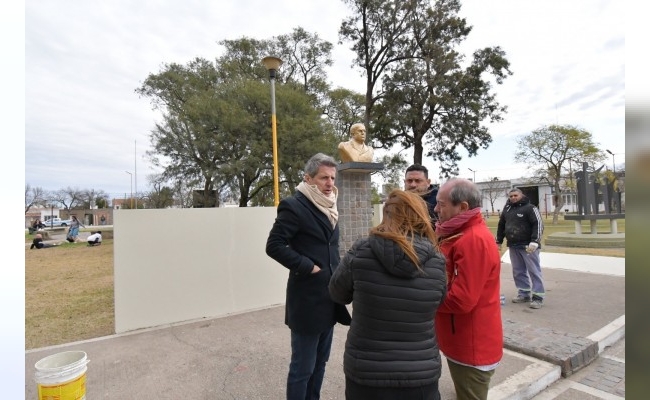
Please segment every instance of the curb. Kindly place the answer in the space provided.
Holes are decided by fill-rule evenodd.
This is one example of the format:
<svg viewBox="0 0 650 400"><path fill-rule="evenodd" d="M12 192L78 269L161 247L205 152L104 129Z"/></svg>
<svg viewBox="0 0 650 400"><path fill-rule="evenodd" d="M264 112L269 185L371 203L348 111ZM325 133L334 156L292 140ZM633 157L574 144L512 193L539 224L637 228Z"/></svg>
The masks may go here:
<svg viewBox="0 0 650 400"><path fill-rule="evenodd" d="M546 328L536 328L528 324L504 320L504 348L561 366L562 377L568 377L592 362L598 355L599 344L595 341L573 334Z"/></svg>
<svg viewBox="0 0 650 400"><path fill-rule="evenodd" d="M533 363L520 372L507 378L505 381L489 390L488 397L491 400L526 400L530 399L561 378L561 368L557 365L506 349L503 351L515 357L524 359Z"/></svg>
<svg viewBox="0 0 650 400"><path fill-rule="evenodd" d="M588 336L587 338L598 343L598 355L606 348L612 345L625 336L625 315L623 315L599 330Z"/></svg>
<svg viewBox="0 0 650 400"><path fill-rule="evenodd" d="M561 366L556 363L545 361L535 356L531 356L515 351L504 348L504 353L533 362L522 371L511 376L500 384L490 389L488 396L490 400L528 400L539 394L554 383L561 380L563 373ZM583 368L599 358L599 354L606 348L614 344L619 340L625 337L625 314L585 338L581 338L594 343L597 347L597 354L590 360L583 360L584 364L577 369Z"/></svg>

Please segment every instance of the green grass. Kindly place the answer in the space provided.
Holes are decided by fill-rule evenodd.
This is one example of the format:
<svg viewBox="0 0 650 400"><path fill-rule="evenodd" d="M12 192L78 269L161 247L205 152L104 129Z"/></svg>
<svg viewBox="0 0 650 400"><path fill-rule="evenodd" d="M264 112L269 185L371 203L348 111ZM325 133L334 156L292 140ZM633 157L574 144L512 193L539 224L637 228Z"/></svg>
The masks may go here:
<svg viewBox="0 0 650 400"><path fill-rule="evenodd" d="M625 248L604 249L594 248L579 248L563 247L545 246L546 237L554 233L562 232L575 233L575 221L564 220L562 216L559 217L557 225L552 224L552 217L550 214L547 218L543 217L544 229L542 240L542 251L561 253L593 255L620 257L625 257ZM611 233L609 220L598 220L596 225L598 233ZM497 226L499 219L497 216L491 216L485 221L492 232L496 237ZM626 219L619 219L617 222L618 233L625 233ZM583 234L590 232L590 221L582 221L581 225ZM505 251L505 247L501 251Z"/></svg>

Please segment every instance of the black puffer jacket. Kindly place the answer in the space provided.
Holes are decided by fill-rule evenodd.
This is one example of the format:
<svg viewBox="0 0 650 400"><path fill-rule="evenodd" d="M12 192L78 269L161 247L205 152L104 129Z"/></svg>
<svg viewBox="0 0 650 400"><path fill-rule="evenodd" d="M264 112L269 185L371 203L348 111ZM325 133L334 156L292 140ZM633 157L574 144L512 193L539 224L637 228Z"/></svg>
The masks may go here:
<svg viewBox="0 0 650 400"><path fill-rule="evenodd" d="M437 382L441 373L441 361L434 328L434 315L446 293L445 270L445 259L426 238L416 237L415 246L423 271L419 271L395 242L374 235L357 241L347 253L330 281L329 290L333 301L343 304L353 303L353 316L345 347L344 370L346 377L362 385L377 387L417 387Z"/></svg>

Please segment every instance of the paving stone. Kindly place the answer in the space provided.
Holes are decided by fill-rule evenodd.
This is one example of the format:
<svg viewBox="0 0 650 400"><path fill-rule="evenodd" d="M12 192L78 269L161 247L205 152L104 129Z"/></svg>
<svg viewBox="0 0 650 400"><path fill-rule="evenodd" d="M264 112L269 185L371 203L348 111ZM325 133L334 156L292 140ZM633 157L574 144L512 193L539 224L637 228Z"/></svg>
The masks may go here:
<svg viewBox="0 0 650 400"><path fill-rule="evenodd" d="M574 334L546 328L535 328L528 324L504 319L503 325L504 329L504 347L560 366L562 375L566 378L590 363L598 356L598 343Z"/></svg>
<svg viewBox="0 0 650 400"><path fill-rule="evenodd" d="M581 371L574 378L575 381L590 387L625 398L625 363L614 360L604 357L600 357L593 362L592 368Z"/></svg>

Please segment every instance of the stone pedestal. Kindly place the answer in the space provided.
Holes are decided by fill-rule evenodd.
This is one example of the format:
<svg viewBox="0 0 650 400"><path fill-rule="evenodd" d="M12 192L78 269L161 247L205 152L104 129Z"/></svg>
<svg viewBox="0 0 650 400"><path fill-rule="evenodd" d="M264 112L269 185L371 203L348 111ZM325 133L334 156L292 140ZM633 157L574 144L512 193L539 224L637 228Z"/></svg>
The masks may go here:
<svg viewBox="0 0 650 400"><path fill-rule="evenodd" d="M341 258L357 239L367 236L372 224L373 208L371 202L372 187L371 182L371 173L383 169L384 165L380 163L349 162L340 164L337 172L336 185L339 191L337 205L339 213L340 247Z"/></svg>

